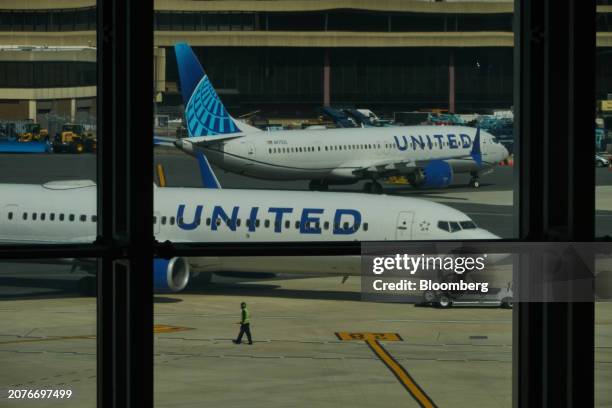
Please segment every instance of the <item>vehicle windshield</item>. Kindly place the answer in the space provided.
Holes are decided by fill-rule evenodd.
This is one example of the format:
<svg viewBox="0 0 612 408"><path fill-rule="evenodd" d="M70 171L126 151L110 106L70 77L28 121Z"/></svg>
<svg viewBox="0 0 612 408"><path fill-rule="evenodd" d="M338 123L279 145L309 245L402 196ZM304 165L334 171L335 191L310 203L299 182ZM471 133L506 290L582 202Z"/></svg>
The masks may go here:
<svg viewBox="0 0 612 408"><path fill-rule="evenodd" d="M70 131L76 133L81 133L82 129L83 128L79 125L75 125L73 124L71 125L64 125L63 127L63 131Z"/></svg>

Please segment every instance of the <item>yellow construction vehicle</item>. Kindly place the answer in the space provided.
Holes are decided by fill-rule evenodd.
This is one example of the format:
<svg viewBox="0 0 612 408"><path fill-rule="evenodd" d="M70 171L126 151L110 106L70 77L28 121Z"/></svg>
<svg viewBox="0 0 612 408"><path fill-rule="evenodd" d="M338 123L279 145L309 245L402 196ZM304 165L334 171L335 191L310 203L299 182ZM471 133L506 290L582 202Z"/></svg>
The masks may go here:
<svg viewBox="0 0 612 408"><path fill-rule="evenodd" d="M61 132L56 135L53 144L53 151L56 153L74 153L78 154L86 152L94 152L97 147L97 142L91 133L86 133L82 125L78 124L68 123L62 126Z"/></svg>
<svg viewBox="0 0 612 408"><path fill-rule="evenodd" d="M43 141L48 139L48 130L45 128L41 128L41 125L36 123L26 123L24 126L24 130L18 136L18 141L20 142Z"/></svg>

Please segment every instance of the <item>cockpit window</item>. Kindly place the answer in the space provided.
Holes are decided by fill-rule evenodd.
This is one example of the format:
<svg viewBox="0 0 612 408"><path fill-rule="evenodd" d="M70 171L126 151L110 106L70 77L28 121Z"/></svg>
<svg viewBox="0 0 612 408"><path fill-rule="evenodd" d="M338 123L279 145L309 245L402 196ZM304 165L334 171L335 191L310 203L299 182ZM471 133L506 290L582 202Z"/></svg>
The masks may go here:
<svg viewBox="0 0 612 408"><path fill-rule="evenodd" d="M462 230L458 222L449 222L450 230L450 232L454 232Z"/></svg>
<svg viewBox="0 0 612 408"><path fill-rule="evenodd" d="M477 228L476 224L472 221L463 221L459 223L461 224L462 229L475 229Z"/></svg>
<svg viewBox="0 0 612 408"><path fill-rule="evenodd" d="M446 221L439 221L438 224L438 228L439 228L445 231L450 232L449 223Z"/></svg>
<svg viewBox="0 0 612 408"><path fill-rule="evenodd" d="M462 221L458 222L452 221L438 221L438 228L451 233L467 229L476 229L477 227L473 221L469 220L467 221Z"/></svg>

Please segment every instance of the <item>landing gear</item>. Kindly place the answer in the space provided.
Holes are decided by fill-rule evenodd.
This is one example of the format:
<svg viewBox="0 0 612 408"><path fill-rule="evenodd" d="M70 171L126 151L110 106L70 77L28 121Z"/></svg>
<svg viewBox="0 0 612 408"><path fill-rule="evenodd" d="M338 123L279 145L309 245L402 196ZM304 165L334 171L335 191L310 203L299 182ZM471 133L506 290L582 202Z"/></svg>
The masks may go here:
<svg viewBox="0 0 612 408"><path fill-rule="evenodd" d="M79 294L86 297L96 297L96 286L97 284L96 277L92 276L86 276L79 280L77 285Z"/></svg>
<svg viewBox="0 0 612 408"><path fill-rule="evenodd" d="M445 295L441 295L438 299L436 306L439 308L450 308L453 304L452 300L447 296Z"/></svg>
<svg viewBox="0 0 612 408"><path fill-rule="evenodd" d="M364 189L363 187L364 192L368 193L377 194L382 194L383 192L383 188L381 184L376 181L372 181L374 182L368 182L364 184Z"/></svg>
<svg viewBox="0 0 612 408"><path fill-rule="evenodd" d="M471 173L471 178L468 184L468 186L474 188L478 188L479 186L479 177L478 173Z"/></svg>
<svg viewBox="0 0 612 408"><path fill-rule="evenodd" d="M312 191L326 191L329 189L329 185L321 180L311 180L309 184L309 189Z"/></svg>

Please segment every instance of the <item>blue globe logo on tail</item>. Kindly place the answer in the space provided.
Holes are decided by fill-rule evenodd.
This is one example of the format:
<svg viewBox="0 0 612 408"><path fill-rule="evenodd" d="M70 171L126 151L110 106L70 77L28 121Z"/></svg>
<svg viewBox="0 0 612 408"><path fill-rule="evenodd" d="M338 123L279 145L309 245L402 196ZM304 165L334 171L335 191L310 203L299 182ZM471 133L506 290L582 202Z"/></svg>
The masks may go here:
<svg viewBox="0 0 612 408"><path fill-rule="evenodd" d="M186 123L190 136L210 136L235 133L241 132L232 119L223 105L191 47L185 43L177 43L175 47L182 94L185 108Z"/></svg>
<svg viewBox="0 0 612 408"><path fill-rule="evenodd" d="M223 105L211 84L205 74L191 96L185 110L186 120L188 129L191 136L203 136L223 134L240 132Z"/></svg>

